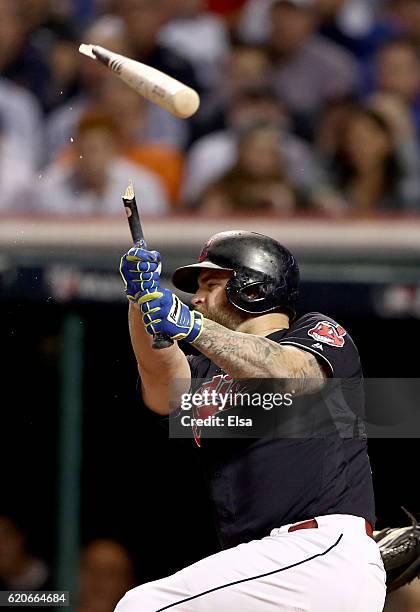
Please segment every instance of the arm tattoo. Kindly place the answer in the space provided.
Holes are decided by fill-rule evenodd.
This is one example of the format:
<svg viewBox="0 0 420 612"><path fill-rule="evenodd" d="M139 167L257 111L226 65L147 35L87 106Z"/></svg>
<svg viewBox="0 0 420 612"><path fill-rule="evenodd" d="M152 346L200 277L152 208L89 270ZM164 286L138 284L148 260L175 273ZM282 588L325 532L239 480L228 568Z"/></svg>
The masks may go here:
<svg viewBox="0 0 420 612"><path fill-rule="evenodd" d="M267 338L250 334L232 331L213 321L205 319L203 331L193 345L226 372L234 378L278 378L289 379L284 383L294 389L295 394L311 393L316 391L324 385L325 374L314 356L308 352L293 346L282 346Z"/></svg>

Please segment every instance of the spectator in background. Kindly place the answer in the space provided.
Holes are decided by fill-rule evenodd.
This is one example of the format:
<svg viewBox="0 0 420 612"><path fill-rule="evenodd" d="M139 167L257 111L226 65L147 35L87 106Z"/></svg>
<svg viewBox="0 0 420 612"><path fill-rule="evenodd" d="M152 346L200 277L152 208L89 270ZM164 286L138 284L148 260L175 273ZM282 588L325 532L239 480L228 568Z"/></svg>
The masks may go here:
<svg viewBox="0 0 420 612"><path fill-rule="evenodd" d="M333 101L326 104L318 118L314 142L314 148L317 156L323 166L334 156L339 146L340 140L345 129L347 118L349 113L353 108L355 101L352 97L345 99Z"/></svg>
<svg viewBox="0 0 420 612"><path fill-rule="evenodd" d="M190 62L172 49L168 48L159 42L159 35L162 28L167 21L170 15L166 0L115 0L115 11L123 20L125 28L125 34L130 51L128 55L136 60L149 65L161 71L190 86L200 92L199 84L195 78L194 69ZM191 121L172 119L180 124L178 129L183 130L183 135L179 134L178 141L173 143L181 147L185 147L191 138L189 132ZM167 138L163 130L162 137ZM163 111L165 115L169 114Z"/></svg>
<svg viewBox="0 0 420 612"><path fill-rule="evenodd" d="M198 140L191 148L187 160L183 191L183 201L192 207L196 204L200 195L208 184L214 181L228 170L234 164L237 157L237 151L238 139L243 131L261 122L269 122L277 127L282 135L276 140L284 162L287 174L296 185L303 191L310 190L316 175L312 153L308 145L289 132L287 111L279 103L273 91L266 87L248 87L237 92L230 104L227 114L227 129L212 133Z"/></svg>
<svg viewBox="0 0 420 612"><path fill-rule="evenodd" d="M223 19L207 11L205 0L166 0L169 8L169 20L159 32L159 42L167 48L178 54L190 62L194 68L195 78L203 90L208 90L215 86L222 60L229 50L229 39L226 25Z"/></svg>
<svg viewBox="0 0 420 612"><path fill-rule="evenodd" d="M375 51L378 44L395 34L396 28L392 21L381 15L382 1L368 0L314 0L313 5L317 19L317 29L319 33L352 52L359 59L366 59ZM265 43L268 37L270 8L275 0L247 0L240 19L238 32L242 41Z"/></svg>
<svg viewBox="0 0 420 612"><path fill-rule="evenodd" d="M76 41L77 37L76 29L67 16L59 15L55 9L57 5L50 0L20 0L16 3L12 0L3 0L0 4L0 69L2 75L34 93L46 113L56 105L63 102L78 91L78 70L79 60Z"/></svg>
<svg viewBox="0 0 420 612"><path fill-rule="evenodd" d="M115 0L115 11L124 21L127 40L133 59L143 62L156 68L192 87L198 89L191 63L159 42L159 34L170 14L165 0Z"/></svg>
<svg viewBox="0 0 420 612"><path fill-rule="evenodd" d="M13 0L1 0L0 5L0 72L2 76L14 81L18 85L30 90L40 99L48 81L48 66L41 53L30 41L27 35L25 18L21 11L20 3Z"/></svg>
<svg viewBox="0 0 420 612"><path fill-rule="evenodd" d="M274 0L247 0L242 9L238 24L237 30L238 38L242 41L251 44L263 44L267 43L268 37L270 17L270 10Z"/></svg>
<svg viewBox="0 0 420 612"><path fill-rule="evenodd" d="M0 590L37 590L48 589L49 571L47 566L44 561L38 558L31 553L28 548L25 534L15 521L9 517L4 515L0 517Z"/></svg>
<svg viewBox="0 0 420 612"><path fill-rule="evenodd" d="M420 4L418 0L390 0L392 15L402 35L406 36L420 52Z"/></svg>
<svg viewBox="0 0 420 612"><path fill-rule="evenodd" d="M246 0L225 0L207 0L207 3L209 10L223 17L228 27L230 32L234 33L237 28L237 23Z"/></svg>
<svg viewBox="0 0 420 612"><path fill-rule="evenodd" d="M35 187L34 192L35 207L33 212L55 215L92 215L99 216L120 215L121 197L127 187L128 179L132 179L135 185L137 194L142 203L142 213L159 215L168 211L168 205L163 186L155 174L123 159L118 153L117 147L118 137L117 127L110 116L93 110L81 117L75 137L74 155L72 160L67 163L56 163L47 169Z"/></svg>
<svg viewBox="0 0 420 612"><path fill-rule="evenodd" d="M402 210L407 209L419 210L420 190L420 177L419 173L420 161L420 145L417 139L416 128L409 108L399 96L389 93L378 93L368 98L368 105L382 116L390 128L397 157L402 171L400 185L403 196L399 206Z"/></svg>
<svg viewBox="0 0 420 612"><path fill-rule="evenodd" d="M175 206L178 201L183 169L183 156L182 152L164 142L148 140L147 134L150 106L146 100L120 80L116 79L114 75L107 73L102 81L99 99L104 113L112 117L117 129L118 149L123 157L153 172L158 176L165 188L168 200ZM63 163L74 155L74 146L70 142L60 151L58 159Z"/></svg>
<svg viewBox="0 0 420 612"><path fill-rule="evenodd" d="M264 47L260 46L243 44L235 44L223 60L219 77L219 81L210 93L202 98L199 110L194 119L194 126L193 141L212 132L227 128L229 107L239 92L247 88L268 87L271 79L271 66L267 51Z"/></svg>
<svg viewBox="0 0 420 612"><path fill-rule="evenodd" d="M25 150L23 144L7 133L0 121L0 213L4 212L9 213L13 212L17 198L22 191L29 188L34 182L34 169L30 159L25 154Z"/></svg>
<svg viewBox="0 0 420 612"><path fill-rule="evenodd" d="M287 176L279 145L280 134L277 128L270 125L261 125L246 130L239 142L237 159L234 165L215 182L207 187L201 199L199 210L203 215L217 217L226 215L254 213L262 214L269 213L289 214L293 212L296 205L296 194Z"/></svg>
<svg viewBox="0 0 420 612"><path fill-rule="evenodd" d="M317 113L328 100L344 97L353 92L357 85L357 69L353 57L345 50L328 40L316 34L316 16L314 8L314 0L276 0L271 7L270 20L269 47L274 65L273 83L280 100L284 101L295 119L295 129L299 134L308 138L312 137L313 127Z"/></svg>
<svg viewBox="0 0 420 612"><path fill-rule="evenodd" d="M80 566L79 603L75 612L113 612L116 605L123 595L134 586L133 564L125 548L115 540L99 539L88 544L83 551Z"/></svg>
<svg viewBox="0 0 420 612"><path fill-rule="evenodd" d="M105 89L104 84L111 76L117 87L118 78L114 75L110 75L108 69L101 64L80 56L81 60L80 69L80 77L83 85L81 94L68 101L50 114L46 127L46 132L48 156L47 161L53 161L60 151L69 144L70 138L74 137L77 124L82 114L90 107L103 105L102 95ZM182 148L188 140L187 122L176 118L166 111L155 104L148 104L147 120L143 132L145 140L162 142L176 148ZM97 19L84 35L84 39L94 44L98 44L120 54L130 56L130 50L126 36L125 26L122 19L111 15L106 15Z"/></svg>
<svg viewBox="0 0 420 612"><path fill-rule="evenodd" d="M103 107L113 119L118 129L119 147L122 155L131 161L157 174L165 187L167 196L172 205L177 205L183 172L184 157L181 150L162 141L148 139L147 128L149 120L150 104L120 80L116 80L112 74L103 81L101 98Z"/></svg>
<svg viewBox="0 0 420 612"><path fill-rule="evenodd" d="M239 92L246 88L269 86L271 77L271 66L267 52L264 47L251 45L236 44L226 56L223 68L223 81L221 94L225 103L227 103Z"/></svg>
<svg viewBox="0 0 420 612"><path fill-rule="evenodd" d="M376 51L379 45L396 34L396 26L391 20L387 19L385 14L381 15L381 2L376 3L371 0L315 0L315 8L319 22L319 33L350 51L361 62L368 60Z"/></svg>
<svg viewBox="0 0 420 612"><path fill-rule="evenodd" d="M403 107L389 101L377 100L371 100L370 106L355 106L342 110L341 123L342 131L338 136L337 142L331 148L330 155L324 158L326 174L315 193L313 200L316 207L328 213L337 214L348 212L371 213L381 210L418 210L420 206L420 186L418 176L419 159L417 150L411 151L412 135L412 127ZM408 160L404 147L408 142L410 155ZM328 143L324 135L324 145Z"/></svg>
<svg viewBox="0 0 420 612"><path fill-rule="evenodd" d="M39 93L39 99L45 111L49 112L54 108L79 93L80 86L79 75L80 57L78 51L78 42L80 31L71 14L69 4L64 11L65 4L51 0L19 0L21 18L24 22L27 40L40 54L47 68L48 76L42 89Z"/></svg>
<svg viewBox="0 0 420 612"><path fill-rule="evenodd" d="M100 95L102 83L107 75L107 69L98 62L81 59L80 68L80 75L82 86L81 93L63 104L49 115L46 125L47 155L47 161L53 161L62 148L68 146L71 137L74 137L77 124L81 116L89 106L100 105ZM124 25L119 18L106 16L98 19L85 33L85 39L102 46L106 47L115 52L127 55L129 50L125 43Z"/></svg>
<svg viewBox="0 0 420 612"><path fill-rule="evenodd" d="M376 61L377 67L377 88L379 92L391 93L398 97L410 110L418 138L420 143L420 62L418 53L415 46L407 39L402 38L395 39L381 46L378 52Z"/></svg>
<svg viewBox="0 0 420 612"><path fill-rule="evenodd" d="M19 146L22 160L34 169L41 165L43 154L43 149L42 114L38 103L36 99L31 93L9 81L5 79L0 78L0 119L3 130L3 135L13 141L18 148Z"/></svg>

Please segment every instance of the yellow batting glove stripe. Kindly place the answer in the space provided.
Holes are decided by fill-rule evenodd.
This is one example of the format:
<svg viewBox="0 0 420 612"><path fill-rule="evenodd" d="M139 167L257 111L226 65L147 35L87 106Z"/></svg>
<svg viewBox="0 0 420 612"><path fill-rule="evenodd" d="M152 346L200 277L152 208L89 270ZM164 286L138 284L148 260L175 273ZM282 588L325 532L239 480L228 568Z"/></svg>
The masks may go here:
<svg viewBox="0 0 420 612"><path fill-rule="evenodd" d="M159 307L155 307L157 308L150 309L145 312L142 313L145 315L161 310L160 309Z"/></svg>
<svg viewBox="0 0 420 612"><path fill-rule="evenodd" d="M151 327L152 330L155 331L153 325L153 324L161 322L161 319L156 319L154 320L144 324L146 328Z"/></svg>
<svg viewBox="0 0 420 612"><path fill-rule="evenodd" d="M172 340L176 340L175 341L179 340L183 340L186 336L186 334L185 333L181 333L173 336L170 336Z"/></svg>
<svg viewBox="0 0 420 612"><path fill-rule="evenodd" d="M138 304L142 304L149 301L154 299L158 299L162 297L164 293L157 291L143 295L138 301Z"/></svg>

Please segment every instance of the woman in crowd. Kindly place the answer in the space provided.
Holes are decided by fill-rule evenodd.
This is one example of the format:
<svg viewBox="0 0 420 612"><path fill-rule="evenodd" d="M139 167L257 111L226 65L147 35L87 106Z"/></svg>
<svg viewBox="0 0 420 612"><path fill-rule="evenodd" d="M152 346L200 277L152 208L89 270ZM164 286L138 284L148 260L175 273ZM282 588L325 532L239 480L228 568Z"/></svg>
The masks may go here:
<svg viewBox="0 0 420 612"><path fill-rule="evenodd" d="M269 125L259 125L248 129L243 134L239 144L237 160L234 165L217 180L206 188L202 197L199 209L203 215L212 216L226 215L240 213L260 213L269 212L291 214L296 206L296 194L286 174L279 144L281 134L276 127Z"/></svg>
<svg viewBox="0 0 420 612"><path fill-rule="evenodd" d="M313 197L314 207L330 213L344 213L348 212L363 213L392 210L414 210L420 208L420 183L418 178L419 154L412 125L398 101L389 97L378 97L366 105L352 105L342 109L346 116L341 118L342 130L335 135L335 147L327 152L318 149L322 177Z"/></svg>

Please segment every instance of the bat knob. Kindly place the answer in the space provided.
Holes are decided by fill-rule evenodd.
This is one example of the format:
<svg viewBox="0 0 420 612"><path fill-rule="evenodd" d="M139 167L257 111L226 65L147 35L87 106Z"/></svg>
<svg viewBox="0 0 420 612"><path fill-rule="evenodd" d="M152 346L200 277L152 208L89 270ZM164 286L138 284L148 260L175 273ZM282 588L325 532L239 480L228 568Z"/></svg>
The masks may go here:
<svg viewBox="0 0 420 612"><path fill-rule="evenodd" d="M173 345L173 340L168 336L162 333L156 333L154 336L152 345L154 349L158 349L158 350L166 348Z"/></svg>

